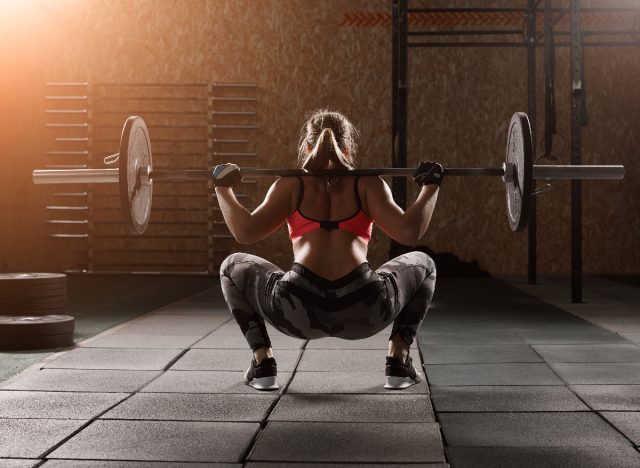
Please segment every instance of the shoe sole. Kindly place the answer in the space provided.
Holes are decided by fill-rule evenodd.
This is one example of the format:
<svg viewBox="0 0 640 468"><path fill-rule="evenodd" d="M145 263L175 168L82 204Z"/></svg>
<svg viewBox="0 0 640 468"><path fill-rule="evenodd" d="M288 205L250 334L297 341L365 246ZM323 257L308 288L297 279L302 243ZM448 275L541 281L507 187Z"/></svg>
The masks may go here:
<svg viewBox="0 0 640 468"><path fill-rule="evenodd" d="M416 371L416 378L407 377L387 376L386 381L384 388L389 389L404 389L409 387L420 382L420 372L414 367Z"/></svg>
<svg viewBox="0 0 640 468"><path fill-rule="evenodd" d="M390 376L386 378L386 383L383 388L390 389L404 389L417 383L417 381L409 377L398 377Z"/></svg>
<svg viewBox="0 0 640 468"><path fill-rule="evenodd" d="M247 385L251 386L256 389L261 390L275 390L279 389L279 385L277 384L275 376L256 378L250 381L247 380L247 376L249 371L245 372L244 378L247 384Z"/></svg>

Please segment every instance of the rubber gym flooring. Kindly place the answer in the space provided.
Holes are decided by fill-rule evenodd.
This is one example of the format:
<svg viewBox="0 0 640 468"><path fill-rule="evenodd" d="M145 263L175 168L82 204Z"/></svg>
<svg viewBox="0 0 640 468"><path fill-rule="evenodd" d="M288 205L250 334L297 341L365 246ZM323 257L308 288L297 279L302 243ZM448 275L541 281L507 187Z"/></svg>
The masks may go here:
<svg viewBox="0 0 640 468"><path fill-rule="evenodd" d="M386 333L356 342L328 339L305 342L272 331L281 389L267 394L243 385L242 375L252 356L224 304L217 286L197 293L212 284L210 278L119 277L89 276L70 279L70 314L79 314L75 349L31 355L36 363L0 383L0 466L23 467L217 466L250 467L304 466L547 467L639 467L640 463L640 293L637 282L602 278L585 278L585 304L570 304L568 282L561 278L543 279L539 285L529 286L514 278L439 278L434 302L412 351L415 362L424 366L427 380L402 392L383 389ZM0 357L7 376L5 361L15 353L1 353Z"/></svg>

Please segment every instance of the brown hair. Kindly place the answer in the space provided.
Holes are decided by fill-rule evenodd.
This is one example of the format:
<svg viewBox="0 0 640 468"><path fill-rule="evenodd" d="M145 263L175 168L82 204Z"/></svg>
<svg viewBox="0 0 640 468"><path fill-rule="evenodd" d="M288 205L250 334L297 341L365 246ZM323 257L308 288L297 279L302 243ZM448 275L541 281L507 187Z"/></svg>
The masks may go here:
<svg viewBox="0 0 640 468"><path fill-rule="evenodd" d="M312 173L326 168L331 160L336 169L355 169L356 165L355 157L357 149L358 131L348 119L341 113L324 109L320 109L310 113L301 130L298 152L298 166Z"/></svg>

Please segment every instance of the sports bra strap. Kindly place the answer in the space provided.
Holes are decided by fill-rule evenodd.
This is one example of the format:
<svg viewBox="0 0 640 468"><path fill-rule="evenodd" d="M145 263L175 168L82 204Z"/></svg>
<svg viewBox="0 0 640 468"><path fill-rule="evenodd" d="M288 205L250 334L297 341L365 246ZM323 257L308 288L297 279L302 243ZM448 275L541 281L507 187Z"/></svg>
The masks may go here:
<svg viewBox="0 0 640 468"><path fill-rule="evenodd" d="M300 211L300 207L303 199L304 193L304 185L302 177L298 176L299 185L299 189L297 201L296 206L296 210Z"/></svg>
<svg viewBox="0 0 640 468"><path fill-rule="evenodd" d="M354 180L354 188L355 198L357 205L358 210L361 210L361 201L358 188L358 183L360 176L356 176Z"/></svg>

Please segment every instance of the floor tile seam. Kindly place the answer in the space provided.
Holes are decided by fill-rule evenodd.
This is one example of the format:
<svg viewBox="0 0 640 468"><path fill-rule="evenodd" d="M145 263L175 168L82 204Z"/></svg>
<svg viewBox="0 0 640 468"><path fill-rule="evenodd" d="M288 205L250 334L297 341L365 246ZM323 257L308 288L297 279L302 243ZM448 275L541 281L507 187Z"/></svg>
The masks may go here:
<svg viewBox="0 0 640 468"><path fill-rule="evenodd" d="M248 462L251 455L255 448L260 437L264 432L268 424L270 415L272 414L275 408L287 391L295 376L298 367L304 354L306 346L309 342L307 339L302 348L300 349L297 360L292 370L288 380L276 397L265 412L261 421L258 426L258 430L254 433L253 437L249 442L242 453L240 455L238 462L243 464L243 466Z"/></svg>
<svg viewBox="0 0 640 468"><path fill-rule="evenodd" d="M152 369L155 370L160 370L155 377L143 384L133 392L129 393L129 395L109 407L95 416L79 429L52 448L50 449L38 458L44 458L45 456L61 446L94 422L98 420L106 420L101 418L101 417L118 406L124 403L130 399L135 395L139 394L143 389L151 384L165 374L170 367L189 351L192 348L190 347L185 349L175 357L161 369ZM84 370L95 370L93 369L81 369ZM94 369L97 370L108 370L106 369Z"/></svg>
<svg viewBox="0 0 640 468"><path fill-rule="evenodd" d="M112 417L101 417L95 420L97 421L106 422L144 422L167 423L214 423L237 424L255 423L260 424L262 419L255 418L251 419L179 419L157 418L134 418Z"/></svg>
<svg viewBox="0 0 640 468"><path fill-rule="evenodd" d="M214 333L222 327L229 323L230 323L234 320L233 316L230 315L226 321L225 321L202 337L190 345L189 349L202 349L200 348L195 348L195 346Z"/></svg>
<svg viewBox="0 0 640 468"><path fill-rule="evenodd" d="M440 414L467 414L471 413L476 414L564 414L573 413L590 414L598 411L588 409L582 410L531 410L533 411L525 410L464 410L456 411L446 410L437 412Z"/></svg>
<svg viewBox="0 0 640 468"><path fill-rule="evenodd" d="M434 404L432 395L431 386L427 372L427 367L420 338L418 335L416 338L416 342L418 346L418 354L422 364L422 370L424 373L424 377L426 385L427 391L426 395L430 403L435 424L438 424L442 452L442 456L444 459L444 463L451 465L451 461L446 450L448 444L443 426L440 421L438 412Z"/></svg>
<svg viewBox="0 0 640 468"><path fill-rule="evenodd" d="M510 384L470 384L466 383L464 384L449 384L441 385L437 384L429 385L431 389L432 388L439 388L454 387L458 388L471 387L475 387L479 386L484 387L551 387L566 386L566 385L555 383L546 383L522 384L518 385ZM429 393L432 394L432 392Z"/></svg>
<svg viewBox="0 0 640 468"><path fill-rule="evenodd" d="M573 395L596 415L601 420L630 443L633 446L633 441L623 433L602 415L590 404L575 391L571 388L571 384L564 379L552 366L548 366L554 374L565 386Z"/></svg>
<svg viewBox="0 0 640 468"><path fill-rule="evenodd" d="M98 420L98 418L114 408L120 404L126 401L132 397L133 393L110 406L92 418L88 419L85 424L82 425L70 434L65 437L54 445L38 456L39 459L44 459L50 454L72 439L74 437L79 434L85 429Z"/></svg>
<svg viewBox="0 0 640 468"><path fill-rule="evenodd" d="M78 343L89 343L98 339L104 336L107 336L113 333L119 329L125 327L125 326L153 315L159 310L165 307L171 306L177 304L181 302L186 301L198 294L198 292L194 295L183 298L177 300L161 306L135 318L126 321L113 327L106 330L98 334L88 338Z"/></svg>
<svg viewBox="0 0 640 468"><path fill-rule="evenodd" d="M6 384L9 380L14 380L23 375L34 373L43 369L69 369L67 368L49 368L44 366L73 350L78 349L80 344L89 343L102 337L110 335L119 329L131 323L144 318L152 314L159 309L154 309L141 316L135 318L124 322L100 333L65 348L46 357L40 361L31 365L22 371L15 375L11 376L3 381L0 381L0 385ZM205 337L232 320L231 316L228 320L219 325L219 327L208 333ZM141 370L139 369L79 369L82 370ZM181 299L167 305L169 305L177 303L185 299ZM202 340L197 340L194 344L195 344ZM158 369L150 369L154 370Z"/></svg>
<svg viewBox="0 0 640 468"><path fill-rule="evenodd" d="M601 328L605 328L599 324L588 319L586 316L580 315L579 310L576 310L576 306L580 304L559 302L554 294L546 295L540 290L536 290L535 285L523 285L511 280L506 280L507 283L524 292L552 306L585 320ZM591 291L591 294L595 294L601 298L607 299L607 296L602 294ZM627 303L625 302L616 301L622 306L627 305ZM630 286L625 289L630 290L636 289ZM561 290L561 288L557 286L556 290ZM602 306L603 310L606 306Z"/></svg>

